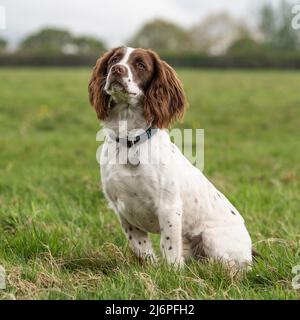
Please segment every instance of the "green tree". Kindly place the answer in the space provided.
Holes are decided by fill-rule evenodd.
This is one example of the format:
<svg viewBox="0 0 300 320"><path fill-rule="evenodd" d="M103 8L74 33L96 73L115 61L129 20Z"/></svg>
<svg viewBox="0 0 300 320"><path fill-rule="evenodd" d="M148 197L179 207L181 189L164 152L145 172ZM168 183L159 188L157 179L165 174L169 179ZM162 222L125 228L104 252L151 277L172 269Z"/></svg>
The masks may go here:
<svg viewBox="0 0 300 320"><path fill-rule="evenodd" d="M39 54L49 55L54 54L59 54L64 53L65 48L72 44L72 38L71 34L67 31L53 28L45 28L36 33L28 36L20 45L19 50L32 53Z"/></svg>
<svg viewBox="0 0 300 320"><path fill-rule="evenodd" d="M83 36L81 37L77 37L73 39L73 44L76 51L76 54L85 55L98 55L104 52L105 50L105 45L102 41L90 36Z"/></svg>
<svg viewBox="0 0 300 320"><path fill-rule="evenodd" d="M263 39L265 43L272 43L274 40L276 36L276 31L277 27L276 22L276 14L275 10L272 5L268 4L264 4L261 8L260 13L260 18L259 27L261 34L262 32Z"/></svg>
<svg viewBox="0 0 300 320"><path fill-rule="evenodd" d="M190 31L191 37L193 40L194 45L197 50L210 54L216 55L225 53L232 43L238 39L246 37L250 37L250 33L245 26L241 24L226 13L218 13L220 14L209 15L203 20L193 26Z"/></svg>
<svg viewBox="0 0 300 320"><path fill-rule="evenodd" d="M299 49L300 45L300 39L298 31L293 29L291 25L292 16L290 4L283 0L278 7L274 7L270 4L266 4L261 8L260 17L259 29L262 35L263 40L267 46L274 50L289 50L291 51Z"/></svg>
<svg viewBox="0 0 300 320"><path fill-rule="evenodd" d="M160 52L177 51L190 50L192 43L190 38L188 32L183 29L179 26L173 23L159 19L158 19L145 24L129 42L130 45L136 47L150 48L154 50Z"/></svg>
<svg viewBox="0 0 300 320"><path fill-rule="evenodd" d="M231 44L227 51L227 53L234 54L246 54L244 55L250 54L263 53L266 49L266 48L264 44L253 39L248 37L246 37L238 39Z"/></svg>
<svg viewBox="0 0 300 320"><path fill-rule="evenodd" d="M5 39L1 38L0 39L0 53L2 53L6 51L7 47L7 41Z"/></svg>

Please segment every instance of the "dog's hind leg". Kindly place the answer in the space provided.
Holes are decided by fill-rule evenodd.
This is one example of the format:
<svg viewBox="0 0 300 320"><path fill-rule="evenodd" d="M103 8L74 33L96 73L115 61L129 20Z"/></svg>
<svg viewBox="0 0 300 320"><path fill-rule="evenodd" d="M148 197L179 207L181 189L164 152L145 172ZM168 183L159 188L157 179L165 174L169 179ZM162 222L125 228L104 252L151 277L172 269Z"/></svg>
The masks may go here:
<svg viewBox="0 0 300 320"><path fill-rule="evenodd" d="M243 226L232 227L230 228L211 228L203 232L198 236L191 238L192 244L193 255L196 259L207 258L222 262L226 266L230 267L232 269L248 269L252 262L251 239Z"/></svg>

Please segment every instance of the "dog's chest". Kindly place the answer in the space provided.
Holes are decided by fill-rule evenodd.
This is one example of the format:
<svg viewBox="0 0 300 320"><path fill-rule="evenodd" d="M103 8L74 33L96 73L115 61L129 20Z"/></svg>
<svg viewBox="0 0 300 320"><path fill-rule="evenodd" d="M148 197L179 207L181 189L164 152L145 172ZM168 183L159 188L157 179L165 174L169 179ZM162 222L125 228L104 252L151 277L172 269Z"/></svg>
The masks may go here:
<svg viewBox="0 0 300 320"><path fill-rule="evenodd" d="M159 225L156 213L156 208L157 190L155 180L155 176L150 176L141 168L133 168L129 165L110 165L101 167L102 175L102 183L106 194L109 200L116 211L131 224L147 232L155 233L159 232Z"/></svg>

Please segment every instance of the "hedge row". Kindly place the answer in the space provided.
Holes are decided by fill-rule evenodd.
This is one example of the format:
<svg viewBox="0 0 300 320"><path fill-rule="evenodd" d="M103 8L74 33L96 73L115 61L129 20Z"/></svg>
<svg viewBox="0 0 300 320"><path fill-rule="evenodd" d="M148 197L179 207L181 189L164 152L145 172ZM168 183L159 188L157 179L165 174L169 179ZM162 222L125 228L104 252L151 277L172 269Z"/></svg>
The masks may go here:
<svg viewBox="0 0 300 320"><path fill-rule="evenodd" d="M60 67L67 66L65 67L78 66L89 66L94 65L96 60L99 57L93 56L88 56L66 55L67 54L60 55L56 55L42 56L38 55L18 54L2 54L0 57L0 66L56 66Z"/></svg>
<svg viewBox="0 0 300 320"><path fill-rule="evenodd" d="M300 53L271 53L266 52L266 53L238 54L228 54L217 56L211 56L195 54L177 55L165 55L164 57L171 65L183 67L202 68L255 68L293 69L300 69Z"/></svg>
<svg viewBox="0 0 300 320"><path fill-rule="evenodd" d="M210 56L197 53L182 53L162 54L162 58L175 67L198 68L267 68L300 69L300 53L271 53L266 52L264 53L240 54L228 54L220 56ZM0 66L55 66L64 67L83 66L93 66L98 56L92 56L63 55L53 56L42 56L18 54L2 54L0 57Z"/></svg>

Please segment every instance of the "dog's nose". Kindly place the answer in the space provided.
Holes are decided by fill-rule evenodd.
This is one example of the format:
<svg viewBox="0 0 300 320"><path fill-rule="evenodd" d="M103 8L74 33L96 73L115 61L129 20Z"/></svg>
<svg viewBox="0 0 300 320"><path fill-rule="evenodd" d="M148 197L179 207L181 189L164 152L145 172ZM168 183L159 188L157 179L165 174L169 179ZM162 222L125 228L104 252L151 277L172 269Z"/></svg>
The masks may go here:
<svg viewBox="0 0 300 320"><path fill-rule="evenodd" d="M118 64L116 65L114 65L111 70L112 74L120 76L124 76L127 75L127 68L125 66Z"/></svg>

